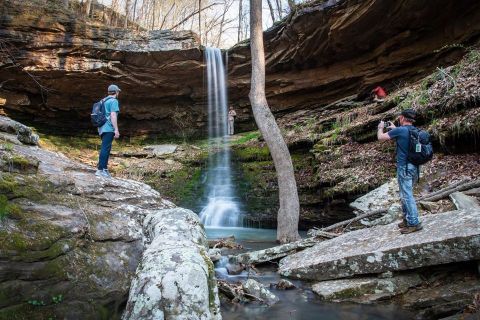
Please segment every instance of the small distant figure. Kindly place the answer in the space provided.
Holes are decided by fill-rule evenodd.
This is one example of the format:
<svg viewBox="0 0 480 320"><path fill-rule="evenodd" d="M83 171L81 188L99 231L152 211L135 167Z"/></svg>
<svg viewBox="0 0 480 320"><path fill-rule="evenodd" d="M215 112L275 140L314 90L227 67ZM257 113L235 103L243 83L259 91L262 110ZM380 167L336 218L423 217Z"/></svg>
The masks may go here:
<svg viewBox="0 0 480 320"><path fill-rule="evenodd" d="M121 90L117 85L112 84L108 88L108 96L102 100L106 121L102 126L98 128L98 131L102 141L97 170L96 172L96 176L111 178L111 176L108 170L108 162L112 146L113 138L118 139L120 135L117 120L118 120L119 106L118 97Z"/></svg>
<svg viewBox="0 0 480 320"><path fill-rule="evenodd" d="M378 86L372 90L371 93L374 102L384 102L385 99L387 95L385 89L380 86Z"/></svg>
<svg viewBox="0 0 480 320"><path fill-rule="evenodd" d="M237 115L235 111L232 106L229 108L228 117L228 135L233 135L234 133L234 122Z"/></svg>

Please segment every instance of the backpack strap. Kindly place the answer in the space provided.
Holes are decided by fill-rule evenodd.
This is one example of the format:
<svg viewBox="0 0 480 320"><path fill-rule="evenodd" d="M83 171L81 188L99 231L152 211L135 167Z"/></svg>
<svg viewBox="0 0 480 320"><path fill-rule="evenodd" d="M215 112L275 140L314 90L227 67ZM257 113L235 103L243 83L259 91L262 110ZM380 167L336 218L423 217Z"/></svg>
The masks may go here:
<svg viewBox="0 0 480 320"><path fill-rule="evenodd" d="M101 101L102 106L104 110L104 113L106 113L105 104L105 102L111 99L114 99L114 97L108 96L104 98Z"/></svg>
<svg viewBox="0 0 480 320"><path fill-rule="evenodd" d="M411 133L414 130L418 131L417 132L417 136L418 140L419 138L418 128L417 128L413 126L409 126L408 128L407 126L408 134L408 143L407 156L405 170L405 174L409 173L408 172L408 153L410 152L411 146ZM419 183L420 179L420 166L418 165L416 166L417 170L417 183Z"/></svg>

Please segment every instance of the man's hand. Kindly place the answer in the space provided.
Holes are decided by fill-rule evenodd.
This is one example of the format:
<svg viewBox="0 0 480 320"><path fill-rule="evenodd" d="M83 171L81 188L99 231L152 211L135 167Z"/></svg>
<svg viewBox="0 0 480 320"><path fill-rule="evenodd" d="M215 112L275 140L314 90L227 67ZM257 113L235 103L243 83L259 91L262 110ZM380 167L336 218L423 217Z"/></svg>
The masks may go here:
<svg viewBox="0 0 480 320"><path fill-rule="evenodd" d="M379 141L385 141L390 140L390 137L388 133L384 133L383 131L385 127L385 123L384 121L380 121L379 125L378 123L377 137Z"/></svg>
<svg viewBox="0 0 480 320"><path fill-rule="evenodd" d="M120 137L120 134L118 130L115 130L115 133L114 138L117 139Z"/></svg>
<svg viewBox="0 0 480 320"><path fill-rule="evenodd" d="M392 121L388 121L387 124L388 124L387 128L389 129L393 129L397 127L395 125Z"/></svg>

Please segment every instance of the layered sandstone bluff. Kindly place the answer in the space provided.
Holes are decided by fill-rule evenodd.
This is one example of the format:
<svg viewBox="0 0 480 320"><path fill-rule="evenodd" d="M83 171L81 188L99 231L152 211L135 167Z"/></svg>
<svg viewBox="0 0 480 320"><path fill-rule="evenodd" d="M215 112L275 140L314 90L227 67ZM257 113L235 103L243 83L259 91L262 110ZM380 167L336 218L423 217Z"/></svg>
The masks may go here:
<svg viewBox="0 0 480 320"><path fill-rule="evenodd" d="M102 96L107 85L114 81L123 89L121 100L122 109L121 126L124 134L159 133L173 135L182 131L187 134L206 134L206 113L203 83L204 66L202 50L195 35L189 32L158 31L138 33L89 24L68 12L53 8L34 8L28 5L16 6L9 0L0 0L0 29L2 48L0 55L0 106L9 116L41 125L56 132L91 132L88 120L91 104ZM480 2L472 0L454 2L446 0L433 1L321 0L300 7L265 33L267 72L266 90L270 106L278 116L301 109L323 108L329 103L349 95L363 94L374 85L381 83L392 89L405 80L416 79L427 74L438 65L455 63L462 55L465 48L480 37ZM253 128L248 99L250 75L250 49L247 41L229 50L229 74L230 100L238 109L238 122L241 129ZM31 11L40 12L32 16Z"/></svg>
<svg viewBox="0 0 480 320"><path fill-rule="evenodd" d="M0 319L119 319L124 311L132 281L136 284L148 275L149 288L144 282L141 289L156 288L139 293L135 284L131 292L127 319L154 319L172 318L181 319L220 319L219 305L216 283L211 262L207 255L206 237L197 216L191 211L176 207L147 185L127 179L107 179L95 177L93 168L72 161L61 155L33 146L23 144L20 140L34 142L39 139L29 128L0 116ZM140 297L149 302L147 307L139 301Z"/></svg>

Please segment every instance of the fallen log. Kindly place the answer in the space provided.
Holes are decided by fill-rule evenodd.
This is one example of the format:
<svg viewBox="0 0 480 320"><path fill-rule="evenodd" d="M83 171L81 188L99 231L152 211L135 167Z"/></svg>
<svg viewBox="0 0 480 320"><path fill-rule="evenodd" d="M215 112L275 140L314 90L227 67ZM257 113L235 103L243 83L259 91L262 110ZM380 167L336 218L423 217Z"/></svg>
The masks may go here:
<svg viewBox="0 0 480 320"><path fill-rule="evenodd" d="M328 239L332 239L340 235L338 234L325 231L324 231L321 229L316 228L309 230L308 236L313 237L322 237Z"/></svg>
<svg viewBox="0 0 480 320"><path fill-rule="evenodd" d="M459 192L463 191L480 187L480 180L475 180L457 186L453 188L446 188L437 192L433 195L428 195L419 199L420 200L422 200L434 202L442 199L447 197L451 194L458 191Z"/></svg>
<svg viewBox="0 0 480 320"><path fill-rule="evenodd" d="M435 196L442 193L447 192L447 191L458 187L471 181L470 179L464 179L446 187L428 194L418 198L417 201L421 201L426 199L427 198Z"/></svg>
<svg viewBox="0 0 480 320"><path fill-rule="evenodd" d="M319 230L324 232L326 231L330 231L340 227L342 227L352 223L374 215L381 214L387 212L387 208L383 208L375 210L374 210L360 215L356 217L343 221L337 223L321 229Z"/></svg>
<svg viewBox="0 0 480 320"><path fill-rule="evenodd" d="M264 263L274 261L284 257L290 254L304 249L308 247L311 247L324 239L317 237L310 237L304 239L289 243L266 249L239 254L237 255L229 256L229 261L232 263L239 263L243 264L252 265ZM338 236L331 233L320 231L321 234L327 235L330 240L333 236Z"/></svg>

